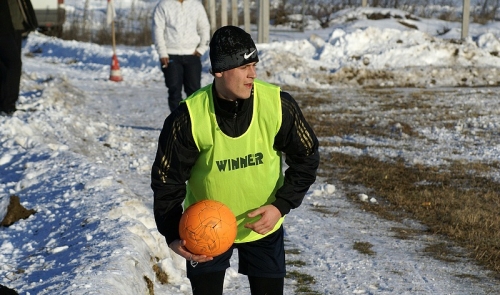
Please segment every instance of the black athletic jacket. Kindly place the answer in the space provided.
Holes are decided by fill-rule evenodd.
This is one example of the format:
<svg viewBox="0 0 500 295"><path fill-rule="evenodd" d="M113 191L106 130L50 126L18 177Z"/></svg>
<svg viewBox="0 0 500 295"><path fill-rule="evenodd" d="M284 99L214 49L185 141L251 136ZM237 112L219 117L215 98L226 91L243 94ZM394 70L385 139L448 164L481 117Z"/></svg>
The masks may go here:
<svg viewBox="0 0 500 295"><path fill-rule="evenodd" d="M191 169L197 159L199 153L192 135L190 118L186 104L183 103L166 118L159 139L158 148L151 175L152 180L151 187L154 193L154 211L155 219L159 232L165 236L168 244L179 238L178 228L180 218L182 214L182 206L186 193L186 182L190 177ZM282 125L274 140L274 149L284 152L285 162L288 166L285 172L284 184L276 193L276 199L272 204L278 208L283 216L299 206L310 186L314 183L319 162L318 141L313 131L303 116L295 100L287 92L281 92L282 116ZM253 94L248 100L240 99L233 102L216 98L214 104L218 125L227 136L238 137L246 131L252 118L253 108ZM161 165L162 159L166 160L168 165Z"/></svg>

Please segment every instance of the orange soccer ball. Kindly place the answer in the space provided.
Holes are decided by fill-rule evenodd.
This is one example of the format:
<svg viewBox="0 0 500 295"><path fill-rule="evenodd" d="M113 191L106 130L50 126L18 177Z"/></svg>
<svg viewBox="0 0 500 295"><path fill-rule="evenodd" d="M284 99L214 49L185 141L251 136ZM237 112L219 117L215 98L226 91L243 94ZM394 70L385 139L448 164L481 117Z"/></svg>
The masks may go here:
<svg viewBox="0 0 500 295"><path fill-rule="evenodd" d="M230 208L220 202L212 200L204 200L191 205L187 208L182 215L179 226L180 238L186 241L186 248L192 253L200 255L206 255L210 257L215 257L227 251L233 245L237 232L237 228L236 219Z"/></svg>

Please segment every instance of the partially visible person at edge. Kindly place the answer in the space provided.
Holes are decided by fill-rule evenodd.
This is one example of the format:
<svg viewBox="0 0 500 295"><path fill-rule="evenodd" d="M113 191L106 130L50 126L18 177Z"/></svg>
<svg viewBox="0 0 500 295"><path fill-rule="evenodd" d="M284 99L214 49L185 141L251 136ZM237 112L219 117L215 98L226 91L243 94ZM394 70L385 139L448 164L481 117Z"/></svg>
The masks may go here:
<svg viewBox="0 0 500 295"><path fill-rule="evenodd" d="M211 72L214 77L213 83L200 89L187 99L167 117L160 135L156 158L152 167L152 189L154 193L154 212L157 228L173 251L186 259L187 274L194 294L222 294L224 278L234 249L238 250L239 272L247 276L252 294L283 294L285 273L284 232L282 223L286 214L300 205L310 186L314 183L319 162L318 141L294 99L280 88L257 79L256 65L259 60L257 49L250 35L240 28L226 25L215 32L210 43ZM237 217L237 236L231 249L219 256L209 257L189 252L179 236L179 222L184 208L203 199L213 199L225 203ZM282 154L288 167L283 175Z"/></svg>
<svg viewBox="0 0 500 295"><path fill-rule="evenodd" d="M16 105L19 95L22 67L21 51L22 43L22 37L31 31L35 30L38 26L35 14L30 0L0 0L0 113L10 115L16 111Z"/></svg>
<svg viewBox="0 0 500 295"><path fill-rule="evenodd" d="M168 104L171 112L178 106L182 99L182 94L183 86L186 97L190 95L200 88L202 66L200 57L205 53L208 48L210 36L210 26L205 9L199 0L162 0L157 5L153 13L153 38L156 50L159 55L161 68L164 75L165 84L168 89Z"/></svg>

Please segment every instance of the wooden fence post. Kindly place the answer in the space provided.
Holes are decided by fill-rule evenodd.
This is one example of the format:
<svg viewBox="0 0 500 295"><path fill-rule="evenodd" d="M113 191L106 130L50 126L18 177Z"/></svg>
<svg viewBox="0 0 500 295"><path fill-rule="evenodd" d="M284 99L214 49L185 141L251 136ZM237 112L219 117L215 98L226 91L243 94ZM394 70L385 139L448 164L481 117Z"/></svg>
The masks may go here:
<svg viewBox="0 0 500 295"><path fill-rule="evenodd" d="M468 36L469 23L470 5L470 0L463 0L463 12L462 25L461 38L464 39Z"/></svg>
<svg viewBox="0 0 500 295"><path fill-rule="evenodd" d="M268 43L269 41L269 21L270 17L269 10L269 0L259 0L259 14L258 35L258 43Z"/></svg>

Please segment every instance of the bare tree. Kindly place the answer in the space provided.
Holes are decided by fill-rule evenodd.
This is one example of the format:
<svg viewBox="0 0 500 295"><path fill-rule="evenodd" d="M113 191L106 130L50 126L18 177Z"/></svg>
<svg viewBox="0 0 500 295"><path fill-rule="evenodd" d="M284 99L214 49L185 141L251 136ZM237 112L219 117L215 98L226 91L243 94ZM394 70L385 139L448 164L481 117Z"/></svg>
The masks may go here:
<svg viewBox="0 0 500 295"><path fill-rule="evenodd" d="M270 18L274 23L275 25L279 25L286 24L288 21L288 16L292 13L293 13L290 9L290 5L288 5L289 0L280 0L277 5L277 6L271 8L270 14Z"/></svg>
<svg viewBox="0 0 500 295"><path fill-rule="evenodd" d="M484 1L481 6L481 2L478 3L481 7L478 12L477 15L474 15L474 21L480 23L484 24L490 21L495 19L496 13L499 8L499 0L484 0Z"/></svg>
<svg viewBox="0 0 500 295"><path fill-rule="evenodd" d="M323 0L315 0L311 1L308 1L307 7L304 13L311 16L315 19L319 21L320 25L324 28L328 27L330 22L332 19L334 13L340 10L350 6L350 5L342 2L342 0L332 2ZM347 0L348 3L352 0Z"/></svg>

